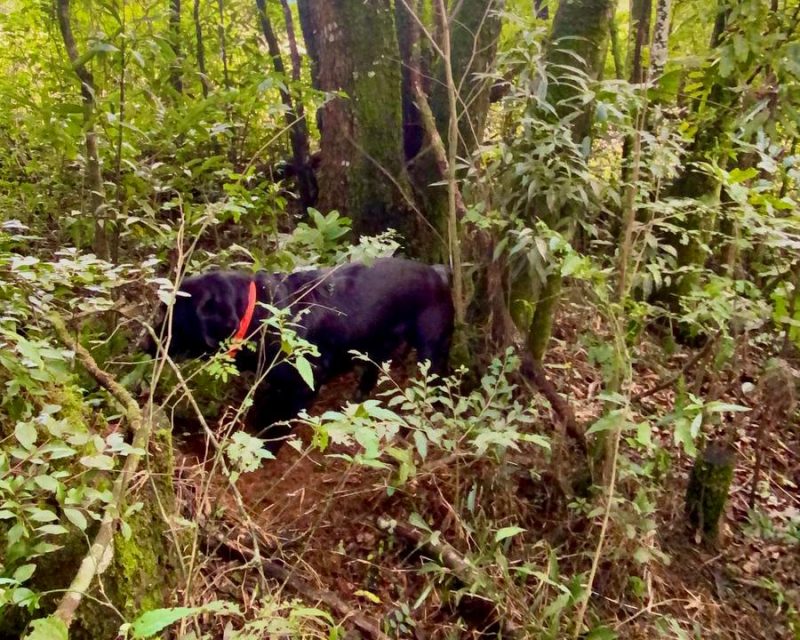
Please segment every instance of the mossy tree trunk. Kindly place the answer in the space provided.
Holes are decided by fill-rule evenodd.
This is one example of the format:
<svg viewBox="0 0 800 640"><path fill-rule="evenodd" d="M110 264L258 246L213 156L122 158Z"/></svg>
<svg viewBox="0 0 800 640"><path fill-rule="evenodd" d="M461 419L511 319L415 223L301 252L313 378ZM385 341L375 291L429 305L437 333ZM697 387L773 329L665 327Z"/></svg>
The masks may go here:
<svg viewBox="0 0 800 640"><path fill-rule="evenodd" d="M718 444L711 444L698 456L692 469L687 489L685 503L686 516L693 531L698 532L705 543L714 545L718 542L720 522L723 516L734 471L734 456L729 447Z"/></svg>
<svg viewBox="0 0 800 640"><path fill-rule="evenodd" d="M181 94L183 90L182 67L181 28L181 0L170 0L169 25L169 39L174 58L171 64L170 73L170 83L177 94Z"/></svg>
<svg viewBox="0 0 800 640"><path fill-rule="evenodd" d="M173 483L174 462L171 427L163 416L159 416L156 430L150 439L149 456L150 480L140 483L128 493L123 510L140 503L142 507L124 518L130 534L126 536L119 529L114 535L107 566L97 571L89 591L82 599L69 628L70 640L101 640L115 638L122 623L134 619L146 611L176 605L172 595L182 579L178 555L189 542L185 534L171 529L171 524L178 511ZM29 586L35 591L43 594L39 609L32 612L24 608L5 606L0 617L0 638L22 638L26 627L33 618L44 618L53 612L78 571L97 533L98 523L92 523L83 533L74 528L58 538L59 549L30 559L37 567ZM74 407L74 413L68 415L79 424L93 424L95 408L84 403L81 390L66 385L53 390L53 396L65 407ZM110 475L93 488L100 490L112 479ZM9 435L0 428L0 437Z"/></svg>
<svg viewBox="0 0 800 640"><path fill-rule="evenodd" d="M606 53L609 34L609 26L616 4L611 0L561 0L554 18L546 60L551 69L557 70L563 67L574 67L579 59L588 78L597 78L603 66ZM528 331L528 346L533 357L538 361L542 360L551 336L553 319L561 288L561 276L559 271L549 275L538 296ZM573 82L561 81L557 77L548 84L548 102L555 107L560 118L566 116L572 108L568 103L581 91ZM572 123L572 136L574 140L581 140L590 135L594 109L590 103ZM572 218L574 213L564 206L551 211L545 206L535 214L552 226L573 227L572 223L563 224L565 218Z"/></svg>
<svg viewBox="0 0 800 640"><path fill-rule="evenodd" d="M413 70L419 70L421 86L428 97L436 129L446 155L450 156L450 95L448 89L448 64L455 91L456 153L467 160L482 142L491 99L492 81L486 76L494 69L504 0L466 0L443 2L427 0L396 0L398 39L404 66L404 119L406 150L410 177L418 199L434 231L435 239L426 257L432 261L451 262L455 268L459 262L470 262L474 267L462 275L463 299L459 301L466 320L460 325L454 349L454 362L480 364L487 353L491 352L496 321L487 300L502 298L502 278L496 278L492 243L488 234L472 232L462 221L448 227L450 206L447 186L431 140L422 124L414 95L407 95ZM450 253L447 240L455 229L457 244ZM449 60L444 60L445 34L449 42ZM425 32L419 26L418 21L423 23Z"/></svg>
<svg viewBox="0 0 800 640"><path fill-rule="evenodd" d="M408 192L408 183L404 166L401 82L401 65L395 29L394 10L390 0L299 0L302 27L311 59L316 88L347 95L329 100L321 110L321 165L319 171L319 207L324 210L335 209L352 218L355 236L374 234L393 227L407 239L406 248L411 254L416 254L419 223L404 201L403 192Z"/></svg>
<svg viewBox="0 0 800 640"><path fill-rule="evenodd" d="M485 76L494 69L501 24L500 14L505 4L504 0L459 0L449 2L448 17L451 45L451 67L458 91L458 102L459 154L469 155L482 141L490 100L490 96L493 80ZM437 125L444 142L448 144L447 130L449 114L443 61L438 59L434 71L438 82L432 83L431 106L437 120Z"/></svg>
<svg viewBox="0 0 800 640"><path fill-rule="evenodd" d="M707 212L719 203L721 186L718 180L700 167L699 163L716 162L724 167L727 154L726 133L733 123L737 94L735 90L736 79L730 76L726 78L715 77L706 100L696 100L695 111L697 131L684 164L685 169L672 185L669 191L669 196L693 199L709 207L694 207L679 224L682 231L671 235L665 240L675 249L677 270L681 273L673 278L672 282L658 293L657 298L674 312L680 312L680 301L698 286L701 270L708 260L707 241L716 224L716 219ZM712 49L717 48L723 43L730 9L728 3L720 2L711 41ZM715 69L708 72L716 74Z"/></svg>
<svg viewBox="0 0 800 640"><path fill-rule="evenodd" d="M193 19L195 31L195 47L196 57L202 92L204 98L208 98L210 90L210 83L206 68L204 39L200 14L200 0L193 0Z"/></svg>

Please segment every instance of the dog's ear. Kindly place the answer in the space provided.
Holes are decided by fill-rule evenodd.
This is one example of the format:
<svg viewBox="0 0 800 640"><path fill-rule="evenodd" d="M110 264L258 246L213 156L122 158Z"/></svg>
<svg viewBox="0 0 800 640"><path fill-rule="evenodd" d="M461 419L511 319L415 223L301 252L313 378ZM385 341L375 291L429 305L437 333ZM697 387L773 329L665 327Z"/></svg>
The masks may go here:
<svg viewBox="0 0 800 640"><path fill-rule="evenodd" d="M216 350L222 342L232 337L238 328L239 320L236 309L236 305L231 291L225 290L217 292L206 289L196 298L196 311L202 334L202 339L208 348Z"/></svg>

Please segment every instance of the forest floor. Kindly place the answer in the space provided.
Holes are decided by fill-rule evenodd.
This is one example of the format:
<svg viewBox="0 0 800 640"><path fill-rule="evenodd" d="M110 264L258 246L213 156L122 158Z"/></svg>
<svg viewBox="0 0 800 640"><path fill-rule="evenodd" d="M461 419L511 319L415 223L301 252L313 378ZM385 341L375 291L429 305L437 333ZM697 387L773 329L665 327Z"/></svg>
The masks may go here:
<svg viewBox="0 0 800 640"><path fill-rule="evenodd" d="M515 452L500 464L481 461L452 474L447 458L429 458L406 485L390 496L384 474L317 451L300 452L285 445L276 459L237 480L248 512L262 540L261 556L275 557L311 587L337 595L348 606L374 621L392 621L387 635L404 638L478 638L487 615L474 603L456 608L443 600L445 591L426 589L433 574L418 571L425 559L380 529L376 521L383 516L406 522L417 511L459 551L469 556L479 545L451 506L467 481L484 488L487 517L526 528L523 548L544 540L542 563L547 562L546 548L554 548L560 557L560 573L588 571L599 528L567 507L548 483L547 461L540 452ZM800 557L798 541L776 534L800 513L800 427L786 424L766 435L759 509L767 526L757 531L747 508L754 465L754 428L742 419L719 427L736 430L737 469L719 547L713 551L696 544L684 523L683 500L691 460L674 444L669 423L656 428L656 437L672 457L666 476L658 483L666 489L654 496L656 525L645 544L655 556L645 571L631 559L640 532L611 527L595 585L592 612L620 638L789 639L800 637L790 630L790 617L800 615ZM602 337L604 329L590 310L575 305L563 310L547 364L548 374L572 404L579 422L588 425L600 412L601 373L578 337L589 330ZM210 475L213 462L202 437L184 439L179 448L179 485L187 511L226 526L228 539L250 545L251 533L220 477L213 478L206 492L195 489ZM196 599L203 602L223 595L239 598L247 607L255 574L236 560L212 557L204 567ZM690 353L663 363L662 349L653 344L652 368L637 365L634 394L651 388L679 369ZM324 387L311 413L337 408L355 392L355 378L351 374ZM640 402L642 415L663 417L673 409L674 391L668 388ZM532 609L527 588L506 604L503 615L522 625ZM547 431L553 420L543 401L535 400L541 409L540 431ZM631 596L628 575L642 576L639 599ZM622 478L618 491L636 493L634 481ZM538 484L519 470L542 469ZM404 368L395 368L396 380L403 383Z"/></svg>

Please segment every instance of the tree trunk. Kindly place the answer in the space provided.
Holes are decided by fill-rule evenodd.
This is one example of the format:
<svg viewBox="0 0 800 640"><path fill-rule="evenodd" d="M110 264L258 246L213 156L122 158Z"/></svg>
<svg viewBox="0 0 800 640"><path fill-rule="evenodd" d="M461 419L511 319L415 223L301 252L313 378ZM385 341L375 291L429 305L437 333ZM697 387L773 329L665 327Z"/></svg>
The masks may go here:
<svg viewBox="0 0 800 640"><path fill-rule="evenodd" d="M709 92L708 99L697 102L698 118L697 132L684 162L684 172L675 180L668 193L673 196L697 200L701 203L713 206L719 202L721 185L714 176L702 170L698 165L715 159L725 165L725 150L719 148L720 142L724 142L726 131L731 125L737 95L731 84L735 79L717 79ZM676 267L683 272L675 275L671 283L658 292L657 298L662 301L674 312L680 312L680 301L699 284L701 270L707 262L706 240L716 223L715 219L700 207L695 207L679 225L685 232L674 233L666 241L674 247L676 254ZM724 2L720 6L711 40L712 48L718 48L722 41L729 11ZM713 109L708 115L702 112L707 108Z"/></svg>
<svg viewBox="0 0 800 640"><path fill-rule="evenodd" d="M297 179L298 189L303 212L309 207L315 205L316 193L316 183L310 164L310 156L307 126L301 100L296 105L288 89L281 87L280 92L282 102L286 108L285 117L290 136L293 158L293 172ZM275 72L286 77L285 69L277 40L266 10L266 0L256 0L262 33L266 41ZM291 12L288 15L287 30L291 27Z"/></svg>
<svg viewBox="0 0 800 640"><path fill-rule="evenodd" d="M632 227L636 218L635 205L639 176L639 159L641 148L641 132L644 128L642 118L646 116L646 104L644 114L637 104L631 111L631 121L634 131L625 136L622 153L622 181L623 192L621 217L623 222L620 234L621 241L619 247L620 257L619 264L618 297L620 301L627 291L627 265L631 251ZM629 64L629 80L645 98L648 80L647 72L644 62L645 49L648 42L652 9L651 0L634 0L632 4L631 31L628 54Z"/></svg>
<svg viewBox="0 0 800 640"><path fill-rule="evenodd" d="M226 36L224 10L224 0L217 0L218 16L218 27L217 27L221 61L223 66L223 81L226 89L230 89L231 87L228 64L228 58Z"/></svg>
<svg viewBox="0 0 800 640"><path fill-rule="evenodd" d="M712 444L704 449L695 461L687 488L685 503L686 516L692 529L697 532L705 543L714 545L718 542L720 521L724 513L730 486L734 472L734 454L727 446Z"/></svg>
<svg viewBox="0 0 800 640"><path fill-rule="evenodd" d="M612 14L609 27L610 39L610 45L614 64L615 76L616 79L621 80L624 78L624 64L622 58L621 44L619 37L619 29L615 18Z"/></svg>
<svg viewBox="0 0 800 640"><path fill-rule="evenodd" d="M162 413L152 415L154 429L147 447L149 459L148 476L127 489L124 504L117 505L123 514L127 506L141 502L142 508L124 519L132 534L126 539L117 529L103 557L109 564L102 570L88 563L94 576L86 594L70 594L80 597L71 612L68 637L72 640L92 640L117 637L122 620L132 620L145 611L174 605L174 589L179 581L181 545L191 542L184 534L170 530L170 520L178 515L173 483L174 461L170 423ZM98 522L91 521L86 531L76 530L64 517L62 524L70 530L59 538L59 548L30 559L38 567L28 586L42 594L39 611L31 612L25 608L5 606L0 617L0 638L21 638L33 612L37 617L44 617L62 606L76 573L87 568L87 555L97 541ZM75 385L53 386L53 397L68 407L70 423L77 425L90 425L97 423L96 408L86 404L79 389ZM107 489L122 471L118 468L97 481L96 488ZM7 438L10 434L3 430L4 423L0 423L0 437ZM120 615L108 615L111 605Z"/></svg>
<svg viewBox="0 0 800 640"><path fill-rule="evenodd" d="M500 14L504 7L504 0L461 0L450 3L448 19L451 44L451 69L457 86L459 111L458 116L459 154L467 156L481 143L490 101L490 94L493 81L486 76L494 67L501 25ZM431 98L431 105L437 120L438 128L446 145L448 141L447 136L449 113L444 64L440 59L434 71L439 81L434 83Z"/></svg>
<svg viewBox="0 0 800 640"><path fill-rule="evenodd" d="M633 0L632 5L626 67L631 82L638 85L644 81L643 68L644 70L643 58L645 47L649 40L650 25L652 9L651 0Z"/></svg>
<svg viewBox="0 0 800 640"><path fill-rule="evenodd" d="M421 69L421 84L427 96L430 90L429 83L425 81L429 76L429 69L423 67L422 56L416 55L420 37L420 29L417 20L420 15L419 0L395 0L395 20L400 57L402 64L402 82L401 86L403 119L403 137L405 158L409 161L413 160L422 150L425 139L425 129L415 99L413 74L415 69Z"/></svg>
<svg viewBox="0 0 800 640"><path fill-rule="evenodd" d="M174 58L172 62L170 73L170 82L177 94L181 94L183 90L182 71L181 38L180 24L181 18L181 0L170 0L169 26L170 36L170 45L173 52Z"/></svg>
<svg viewBox="0 0 800 640"><path fill-rule="evenodd" d="M107 260L110 255L107 213L106 209L104 184L101 170L96 131L94 127L95 113L95 88L94 79L85 62L79 53L72 29L70 17L70 0L58 0L57 9L58 23L69 59L80 83L83 106L86 154L86 180L89 191L89 207L94 219L94 229L93 248L95 253L99 258Z"/></svg>
<svg viewBox="0 0 800 640"><path fill-rule="evenodd" d="M649 76L651 80L657 79L663 72L667 60L670 29L670 22L671 0L656 0L655 17L655 24L653 30L650 54L650 72Z"/></svg>
<svg viewBox="0 0 800 640"><path fill-rule="evenodd" d="M389 0L299 0L301 23L308 50L313 60L313 72L317 89L344 92L348 97L336 97L326 103L321 114L321 164L319 172L319 207L324 210L335 209L352 218L355 236L375 234L393 228L405 236L407 253L419 256L425 230L406 206L403 194L408 194L408 185L403 161L401 67L392 7Z"/></svg>
<svg viewBox="0 0 800 640"><path fill-rule="evenodd" d="M590 78L597 78L602 68L607 48L610 21L613 15L615 4L612 0L562 0L555 15L546 60L551 69L576 66L578 60L583 61L583 69ZM561 288L561 278L560 271L549 275L539 296L528 331L528 345L534 358L538 361L542 360L551 336L553 319ZM548 102L555 107L560 116L566 115L567 104L581 90L568 81L560 81L556 76L548 86ZM587 105L581 116L573 120L572 135L577 142L590 134L593 115L592 105ZM566 216L571 216L571 212L563 209L538 212L549 224L554 224Z"/></svg>
<svg viewBox="0 0 800 640"><path fill-rule="evenodd" d="M206 69L205 54L205 48L202 27L200 17L200 0L194 0L193 9L193 17L195 30L196 44L196 53L198 69L202 89L203 97L207 99L210 91L210 83Z"/></svg>

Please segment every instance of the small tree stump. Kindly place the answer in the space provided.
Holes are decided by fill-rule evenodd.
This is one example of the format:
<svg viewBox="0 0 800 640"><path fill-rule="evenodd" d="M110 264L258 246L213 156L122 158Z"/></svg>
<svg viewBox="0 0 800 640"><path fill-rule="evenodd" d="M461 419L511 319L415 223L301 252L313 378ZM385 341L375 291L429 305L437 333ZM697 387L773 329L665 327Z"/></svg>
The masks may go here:
<svg viewBox="0 0 800 640"><path fill-rule="evenodd" d="M692 469L686 493L685 504L686 516L694 532L699 532L703 541L707 544L715 545L719 538L719 524L725 509L731 482L733 478L735 457L733 452L728 446L720 444L711 444L698 456Z"/></svg>

